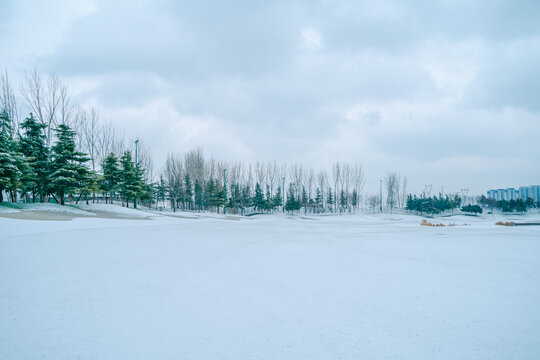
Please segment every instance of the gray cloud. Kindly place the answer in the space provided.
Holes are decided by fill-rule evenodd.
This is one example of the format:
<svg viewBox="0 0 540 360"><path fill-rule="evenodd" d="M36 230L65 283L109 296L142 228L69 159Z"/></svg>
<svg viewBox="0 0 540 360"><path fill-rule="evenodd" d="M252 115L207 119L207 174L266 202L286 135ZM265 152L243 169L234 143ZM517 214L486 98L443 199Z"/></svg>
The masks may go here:
<svg viewBox="0 0 540 360"><path fill-rule="evenodd" d="M532 166L540 154L534 135L540 130L539 88L540 36L540 5L534 1L445 2L355 1L279 1L275 2L157 1L89 1L74 5L68 1L41 5L37 3L0 2L0 7L8 19L0 28L0 52L7 54L5 66L18 78L33 67L53 70L74 85L78 101L99 104L103 117L125 128L129 136L144 136L160 166L167 151L183 151L198 144L217 156L230 159L303 161L314 166L328 166L334 160L359 161L367 167L369 190L389 170L396 169L409 176L412 190L420 190L427 181L453 189L468 187L479 193L492 186L508 186L540 181L540 168ZM500 171L500 160L508 164L511 173Z"/></svg>

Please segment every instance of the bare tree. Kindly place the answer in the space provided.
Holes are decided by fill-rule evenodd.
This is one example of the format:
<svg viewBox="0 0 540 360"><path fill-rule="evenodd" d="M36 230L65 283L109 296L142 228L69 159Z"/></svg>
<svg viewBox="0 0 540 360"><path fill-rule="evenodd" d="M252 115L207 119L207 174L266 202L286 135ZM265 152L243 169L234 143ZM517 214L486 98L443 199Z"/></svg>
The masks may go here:
<svg viewBox="0 0 540 360"><path fill-rule="evenodd" d="M379 206L380 202L379 196L374 194L370 195L369 195L367 199L369 208L370 208L372 212L375 212L375 209Z"/></svg>
<svg viewBox="0 0 540 360"><path fill-rule="evenodd" d="M386 200L387 206L392 213L392 209L397 205L400 185L400 177L399 173L394 171L387 174L385 178L385 184L387 192L387 198Z"/></svg>
<svg viewBox="0 0 540 360"><path fill-rule="evenodd" d="M47 141L47 145L50 146L52 139L52 129L56 124L56 118L61 96L62 84L60 80L55 74L51 74L45 85L36 69L34 69L33 73L26 77L21 87L21 93L26 101L27 105L30 110L36 117L39 122L47 126L46 133Z"/></svg>
<svg viewBox="0 0 540 360"><path fill-rule="evenodd" d="M362 166L358 164L355 164L353 168L353 183L354 189L356 193L359 198L361 197L362 190L365 183L365 177ZM357 199L357 204L359 204L359 199Z"/></svg>
<svg viewBox="0 0 540 360"><path fill-rule="evenodd" d="M101 137L100 130L101 132L102 128L99 123L99 111L95 108L90 108L88 117L84 116L84 119L81 124L81 129L83 140L83 148L85 153L89 154L92 171L96 171L96 164L99 160L99 156L98 151L100 150L99 141Z"/></svg>
<svg viewBox="0 0 540 360"><path fill-rule="evenodd" d="M18 110L16 100L15 93L11 84L9 78L7 70L0 75L0 112L5 112L9 117L12 123L12 127L14 130L14 134L17 133L18 126L19 122L18 115Z"/></svg>
<svg viewBox="0 0 540 360"><path fill-rule="evenodd" d="M66 84L61 84L59 91L59 116L58 123L67 125L73 128L72 124L73 118L75 111L75 107L71 100L71 96L69 93L68 88Z"/></svg>
<svg viewBox="0 0 540 360"><path fill-rule="evenodd" d="M339 162L337 162L333 165L332 172L334 184L334 207L337 211L337 207L338 201L337 202L339 192L338 187L339 182L340 184L341 174L341 166Z"/></svg>
<svg viewBox="0 0 540 360"><path fill-rule="evenodd" d="M278 166L275 162L268 162L266 168L266 175L267 183L269 186L271 195L273 195L275 188L276 181L277 182L279 182L278 175L279 171Z"/></svg>
<svg viewBox="0 0 540 360"><path fill-rule="evenodd" d="M184 169L184 165L181 156L173 154L168 154L165 166L165 177L169 190L171 207L175 212L178 206L177 201L180 197L182 190L183 192ZM191 166L195 166L195 162L189 165ZM194 161L194 158L190 158L190 161Z"/></svg>
<svg viewBox="0 0 540 360"><path fill-rule="evenodd" d="M402 198L401 203L401 207L404 208L406 207L407 195L407 190L408 180L406 176L404 176L402 180L402 184L401 197Z"/></svg>
<svg viewBox="0 0 540 360"><path fill-rule="evenodd" d="M322 206L324 210L326 195L325 197L327 186L328 188L327 181L327 173L326 171L321 169L317 174L317 182L319 190L321 192L321 196Z"/></svg>
<svg viewBox="0 0 540 360"><path fill-rule="evenodd" d="M313 170L314 169L308 169L310 170L306 172L306 184L308 195L308 199L312 199L313 191L313 187L315 183L315 174Z"/></svg>
<svg viewBox="0 0 540 360"><path fill-rule="evenodd" d="M299 163L295 163L290 167L289 171L292 182L294 186L295 196L298 197L300 193L303 184L304 172L303 166Z"/></svg>
<svg viewBox="0 0 540 360"><path fill-rule="evenodd" d="M185 172L189 175L194 182L197 181L202 185L205 181L205 161L202 149L201 148L197 148L185 154L184 159Z"/></svg>

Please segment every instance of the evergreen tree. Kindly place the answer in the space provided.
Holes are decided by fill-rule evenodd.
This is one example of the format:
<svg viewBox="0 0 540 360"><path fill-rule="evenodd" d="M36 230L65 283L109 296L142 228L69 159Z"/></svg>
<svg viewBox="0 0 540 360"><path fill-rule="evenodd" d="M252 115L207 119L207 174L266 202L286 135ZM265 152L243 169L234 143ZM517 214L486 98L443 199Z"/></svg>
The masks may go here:
<svg viewBox="0 0 540 360"><path fill-rule="evenodd" d="M75 139L75 133L68 125L62 124L55 129L57 140L55 144L52 148L51 168L51 172L49 176L50 182L50 191L58 196L60 204L64 205L66 195L75 190L82 189L85 185L89 172L84 163L89 160L86 154L76 151Z"/></svg>
<svg viewBox="0 0 540 360"><path fill-rule="evenodd" d="M301 204L304 208L304 214L307 214L307 209L309 200L308 199L307 193L305 188L303 185L302 190Z"/></svg>
<svg viewBox="0 0 540 360"><path fill-rule="evenodd" d="M21 189L23 193L31 192L32 196L32 200L36 202L36 195L39 196L39 200L43 202L47 194L47 190L48 176L50 171L49 154L49 150L46 145L46 138L45 131L46 125L38 123L31 113L30 116L21 123L20 128L23 132L20 138L19 145L19 150L23 157L23 161L21 180Z"/></svg>
<svg viewBox="0 0 540 360"><path fill-rule="evenodd" d="M214 206L210 204L214 202L215 199L217 190L216 187L214 180L211 178L208 182L206 188L205 186L204 199L204 207L207 208L210 206Z"/></svg>
<svg viewBox="0 0 540 360"><path fill-rule="evenodd" d="M241 199L242 201L241 193L241 189L239 184L233 184L231 187L231 196L229 200L229 204L227 207L238 209L243 212L243 208L241 206Z"/></svg>
<svg viewBox="0 0 540 360"><path fill-rule="evenodd" d="M279 186L276 192L276 193L272 199L272 202L273 208L278 208L281 206L282 206L283 201L282 194L282 190Z"/></svg>
<svg viewBox="0 0 540 360"><path fill-rule="evenodd" d="M327 201L326 201L328 205L330 210L332 209L332 205L334 204L333 195L331 187L328 188L327 197Z"/></svg>
<svg viewBox="0 0 540 360"><path fill-rule="evenodd" d="M119 185L121 181L121 172L119 166L118 159L114 153L110 153L105 159L102 165L103 171L103 177L101 185L101 188L105 195L106 204L108 199L111 204L113 199L115 195L118 190Z"/></svg>
<svg viewBox="0 0 540 360"><path fill-rule="evenodd" d="M80 190L80 195L76 202L78 202L83 195L88 205L88 195L93 194L93 203L95 199L95 194L101 190L101 186L103 182L103 177L94 171L89 171L85 179L81 184L83 186Z"/></svg>
<svg viewBox="0 0 540 360"><path fill-rule="evenodd" d="M164 203L166 198L168 189L167 188L166 184L163 179L163 176L160 176L160 180L156 187L156 207L158 206L160 201Z"/></svg>
<svg viewBox="0 0 540 360"><path fill-rule="evenodd" d="M255 209L258 210L265 210L266 205L262 191L260 186L259 183L256 183L255 190L255 194L253 198L253 204Z"/></svg>
<svg viewBox="0 0 540 360"><path fill-rule="evenodd" d="M203 190L198 180L195 180L194 189L195 205L198 211L203 209L204 202L203 199Z"/></svg>
<svg viewBox="0 0 540 360"><path fill-rule="evenodd" d="M339 203L340 207L340 211L342 211L346 208L347 204L347 199L345 191L342 189L340 193L340 199Z"/></svg>
<svg viewBox="0 0 540 360"><path fill-rule="evenodd" d="M266 197L265 204L265 209L269 211L273 211L274 207L275 208L272 196L271 195L270 187L271 186L267 185Z"/></svg>
<svg viewBox="0 0 540 360"><path fill-rule="evenodd" d="M185 200L186 200L188 209L192 210L193 198L193 186L189 174L186 174L184 178L184 182Z"/></svg>
<svg viewBox="0 0 540 360"><path fill-rule="evenodd" d="M317 207L317 212L321 210L322 204L322 196L321 191L317 186L316 192L315 203L316 209Z"/></svg>
<svg viewBox="0 0 540 360"><path fill-rule="evenodd" d="M6 191L11 190L12 196L12 200L14 200L20 175L20 171L18 167L20 158L16 152L16 144L13 138L13 131L11 122L7 113L0 113L0 202L3 202L3 192Z"/></svg>
<svg viewBox="0 0 540 360"><path fill-rule="evenodd" d="M126 202L126 206L129 207L129 200L133 201L135 207L135 199L139 197L141 190L141 182L138 176L138 172L137 172L133 163L130 151L125 151L120 160L121 169L120 172L120 180L119 186L120 194Z"/></svg>
<svg viewBox="0 0 540 360"><path fill-rule="evenodd" d="M358 194L356 190L357 189L353 189L351 200L351 205L355 210L358 204Z"/></svg>
<svg viewBox="0 0 540 360"><path fill-rule="evenodd" d="M289 190L286 203L285 208L288 212L290 212L294 213L294 211L300 210L301 206L300 202L295 198L294 193L293 187L292 184L289 188Z"/></svg>
<svg viewBox="0 0 540 360"><path fill-rule="evenodd" d="M249 185L245 185L242 187L241 196L240 206L243 214L244 209L246 209L252 206L252 202L250 186Z"/></svg>

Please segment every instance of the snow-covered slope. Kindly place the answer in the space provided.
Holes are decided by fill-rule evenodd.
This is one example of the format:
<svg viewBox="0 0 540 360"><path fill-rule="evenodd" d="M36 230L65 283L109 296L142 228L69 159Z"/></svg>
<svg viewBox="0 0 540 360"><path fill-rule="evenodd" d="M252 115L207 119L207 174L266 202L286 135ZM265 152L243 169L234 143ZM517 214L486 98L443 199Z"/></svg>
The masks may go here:
<svg viewBox="0 0 540 360"><path fill-rule="evenodd" d="M403 215L381 216L312 217L262 216L230 221L224 217L189 219L162 216L149 221L79 218L68 222L26 221L0 218L0 359L417 359L538 359L540 352L540 227L495 227L493 217L474 218L462 216L432 221L454 223L458 226L434 228L419 225L421 218Z"/></svg>

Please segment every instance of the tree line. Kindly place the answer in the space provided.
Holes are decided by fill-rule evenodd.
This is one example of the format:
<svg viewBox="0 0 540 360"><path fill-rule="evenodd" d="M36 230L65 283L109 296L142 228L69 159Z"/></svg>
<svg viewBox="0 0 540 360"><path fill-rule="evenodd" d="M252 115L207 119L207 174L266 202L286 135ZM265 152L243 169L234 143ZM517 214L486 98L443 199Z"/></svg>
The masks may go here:
<svg viewBox="0 0 540 360"><path fill-rule="evenodd" d="M356 211L361 206L361 195L365 180L364 172L360 165L336 162L332 168L331 177L324 168L317 172L298 163L289 165L272 162L257 162L253 164L241 162L224 162L205 157L201 149L196 149L183 154L168 154L164 171L159 181L157 203L162 204L168 202L173 210L217 211L221 208L225 211L243 214L247 211L263 212L288 211L293 212L302 209L306 213L338 212L339 213Z"/></svg>
<svg viewBox="0 0 540 360"><path fill-rule="evenodd" d="M386 197L383 204L381 194L363 195L365 176L362 165L337 162L329 169L314 170L297 163L287 165L274 162L223 162L205 157L201 149L196 149L183 154L169 154L163 170L159 174L154 173L152 160L143 140L139 142L134 157L133 141L129 141L109 122L101 121L99 110L94 107L85 108L76 104L66 84L53 74L44 77L35 70L21 82L18 95L6 72L0 75L0 111L1 115L0 134L0 202L4 194L12 201L46 202L54 198L58 203L88 201L119 202L126 206L142 204L148 207L195 211L227 211L232 213L289 211L294 212L301 210L305 213L352 213L362 208L376 210L383 205L389 209L404 208L408 179L395 172L388 173L384 180ZM18 100L22 100L28 115L22 119Z"/></svg>
<svg viewBox="0 0 540 360"><path fill-rule="evenodd" d="M143 176L144 170L140 164L133 162L131 152L127 149L119 159L112 151L104 160L101 173L93 169L89 164L91 160L87 153L78 150L75 139L77 134L69 125L60 124L49 131L48 126L36 120L32 113L19 124L17 133L15 132L8 114L4 110L0 115L0 202L3 201L3 194L7 193L11 202L16 202L19 197L28 202L46 202L52 197L57 202L64 205L66 200L78 202L83 197L88 202L89 197L95 198L96 193L109 194L109 199L118 198L127 205L132 201L136 207L137 198L144 200L151 197L151 191ZM48 146L47 133L53 134L54 141Z"/></svg>

